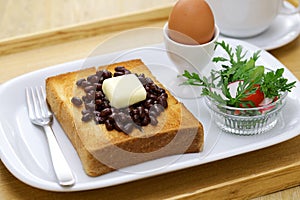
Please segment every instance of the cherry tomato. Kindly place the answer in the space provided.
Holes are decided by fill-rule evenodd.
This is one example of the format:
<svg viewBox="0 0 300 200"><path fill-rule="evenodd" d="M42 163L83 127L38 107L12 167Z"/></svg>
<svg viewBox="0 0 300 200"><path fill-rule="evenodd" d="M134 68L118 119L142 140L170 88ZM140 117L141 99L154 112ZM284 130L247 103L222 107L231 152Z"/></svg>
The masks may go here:
<svg viewBox="0 0 300 200"><path fill-rule="evenodd" d="M256 93L251 94L245 98L241 100L246 101L252 101L255 107L258 107L261 102L262 102L264 98L264 94L260 89L260 85L255 85L253 86L257 88L258 89L254 92ZM250 104L247 106L252 107Z"/></svg>

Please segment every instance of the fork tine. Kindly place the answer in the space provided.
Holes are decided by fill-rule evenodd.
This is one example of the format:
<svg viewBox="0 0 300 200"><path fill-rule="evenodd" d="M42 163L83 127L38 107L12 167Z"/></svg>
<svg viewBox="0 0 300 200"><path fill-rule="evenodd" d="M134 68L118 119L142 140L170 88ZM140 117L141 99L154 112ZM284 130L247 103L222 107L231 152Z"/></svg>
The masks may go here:
<svg viewBox="0 0 300 200"><path fill-rule="evenodd" d="M41 118L42 113L41 115L40 103L39 100L36 99L38 99L37 92L34 91L34 88L29 88L31 89L32 101L33 103L34 111L36 118Z"/></svg>
<svg viewBox="0 0 300 200"><path fill-rule="evenodd" d="M43 98L41 94L41 91L42 87L40 86L41 87L36 87L35 89L38 101L40 108L40 112L42 117L44 118L48 117L48 113L45 107L45 103Z"/></svg>
<svg viewBox="0 0 300 200"><path fill-rule="evenodd" d="M34 113L34 109L32 101L32 98L31 91L28 91L31 89L27 88L26 89L26 97L28 110L29 118L32 119L35 117Z"/></svg>

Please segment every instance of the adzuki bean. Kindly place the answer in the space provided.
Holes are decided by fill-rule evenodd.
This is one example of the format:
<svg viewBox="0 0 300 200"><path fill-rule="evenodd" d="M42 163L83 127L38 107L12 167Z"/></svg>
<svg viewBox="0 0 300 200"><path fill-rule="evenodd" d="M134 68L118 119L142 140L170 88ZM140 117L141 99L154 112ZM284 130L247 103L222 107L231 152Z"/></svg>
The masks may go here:
<svg viewBox="0 0 300 200"><path fill-rule="evenodd" d="M81 99L78 97L72 97L71 102L76 106L81 106L83 103L85 109L81 111L82 115L82 121L87 122L93 119L96 124L104 124L108 131L114 130L121 131L127 134L131 133L135 127L141 130L141 126L146 126L149 124L156 126L158 123L157 117L168 107L168 100L167 102L168 95L164 89L155 84L151 78L147 77L143 74L135 74L141 82L147 93L146 100L135 104L128 107L119 109L111 107L102 90L102 84L104 80L112 77L121 76L127 74L131 74L131 71L122 66L117 66L113 74L107 70L100 70L86 78L82 78L76 81L76 85L84 90L86 94Z"/></svg>
<svg viewBox="0 0 300 200"><path fill-rule="evenodd" d="M83 102L82 101L79 97L73 97L71 100L72 103L76 106L81 106Z"/></svg>
<svg viewBox="0 0 300 200"><path fill-rule="evenodd" d="M82 86L83 81L87 81L83 78L81 79L79 79L76 83L77 86Z"/></svg>

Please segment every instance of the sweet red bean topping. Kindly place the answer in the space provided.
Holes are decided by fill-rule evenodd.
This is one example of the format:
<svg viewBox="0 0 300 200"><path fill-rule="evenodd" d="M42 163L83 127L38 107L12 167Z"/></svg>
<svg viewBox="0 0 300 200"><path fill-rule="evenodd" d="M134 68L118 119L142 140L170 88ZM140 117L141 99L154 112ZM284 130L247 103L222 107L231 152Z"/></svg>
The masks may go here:
<svg viewBox="0 0 300 200"><path fill-rule="evenodd" d="M115 71L119 72L123 72L127 69L123 66L117 66L115 69Z"/></svg>
<svg viewBox="0 0 300 200"><path fill-rule="evenodd" d="M91 75L87 77L87 80L92 83L98 83L100 79L98 75L97 77L96 73L95 75Z"/></svg>
<svg viewBox="0 0 300 200"><path fill-rule="evenodd" d="M102 70L102 75L103 79L111 78L112 77L112 73L110 71L106 70Z"/></svg>
<svg viewBox="0 0 300 200"><path fill-rule="evenodd" d="M87 114L85 113L90 113L90 111L88 110L82 110L81 113L83 115Z"/></svg>
<svg viewBox="0 0 300 200"><path fill-rule="evenodd" d="M125 74L124 72L118 72L118 71L114 73L114 77L121 76Z"/></svg>
<svg viewBox="0 0 300 200"><path fill-rule="evenodd" d="M90 121L93 117L92 113L87 113L82 116L82 121L86 122Z"/></svg>
<svg viewBox="0 0 300 200"><path fill-rule="evenodd" d="M96 124L104 124L108 131L114 130L121 131L129 135L135 127L141 130L141 126L146 126L149 124L156 126L158 123L157 117L168 107L168 100L167 102L168 95L164 89L155 84L151 78L147 77L143 74L135 74L143 85L147 93L146 100L135 104L128 107L119 109L111 107L102 90L102 84L105 79L118 76L121 76L132 72L123 66L117 66L113 74L107 70L100 70L86 78L82 78L77 81L76 85L84 90L86 94L81 99L78 97L72 97L71 102L76 106L81 106L83 103L85 109L81 111L82 115L82 121L87 122L93 119Z"/></svg>
<svg viewBox="0 0 300 200"><path fill-rule="evenodd" d="M98 82L99 83L95 83L92 85L94 85L96 90L98 91L102 91L102 84ZM99 80L100 82L100 79Z"/></svg>
<svg viewBox="0 0 300 200"><path fill-rule="evenodd" d="M95 110L95 104L92 102L88 103L85 104L85 109L91 111L91 112Z"/></svg>
<svg viewBox="0 0 300 200"><path fill-rule="evenodd" d="M91 85L84 87L84 91L87 93L93 90L95 90L95 86Z"/></svg>
<svg viewBox="0 0 300 200"><path fill-rule="evenodd" d="M83 80L80 86L83 87L83 88L91 85L91 83L85 80Z"/></svg>
<svg viewBox="0 0 300 200"><path fill-rule="evenodd" d="M109 108L105 108L100 112L100 116L103 117L107 117L111 115L112 113L111 109Z"/></svg>
<svg viewBox="0 0 300 200"><path fill-rule="evenodd" d="M111 121L107 119L107 121L106 119L104 123L105 125L107 130L110 131L114 129L114 126Z"/></svg>
<svg viewBox="0 0 300 200"><path fill-rule="evenodd" d="M77 86L81 86L83 82L83 81L87 81L83 78L81 79L79 79L76 83Z"/></svg>
<svg viewBox="0 0 300 200"><path fill-rule="evenodd" d="M71 100L72 103L76 106L81 106L83 102L82 101L79 97L73 97Z"/></svg>

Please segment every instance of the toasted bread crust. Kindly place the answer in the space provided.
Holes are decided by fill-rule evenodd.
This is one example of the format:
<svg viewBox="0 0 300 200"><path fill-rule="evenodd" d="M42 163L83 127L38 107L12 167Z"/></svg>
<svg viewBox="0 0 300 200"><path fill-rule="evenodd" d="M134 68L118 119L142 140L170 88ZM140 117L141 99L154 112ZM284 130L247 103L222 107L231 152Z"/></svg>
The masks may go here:
<svg viewBox="0 0 300 200"><path fill-rule="evenodd" d="M120 168L165 156L177 154L197 152L201 151L203 146L203 126L186 108L183 104L179 102L166 90L168 94L168 107L158 118L159 123L155 126L149 125L143 128L143 132L136 129L129 135L116 131L107 131L104 124L97 125L92 121L86 123L81 121L81 112L82 108L74 106L70 101L73 96L83 96L84 92L79 88L75 84L78 79L86 77L96 72L96 68L90 68L46 78L46 90L48 103L58 121L72 143L80 158L85 172L90 176L98 176ZM116 66L123 66L133 72L139 74L143 73L154 81L159 86L164 88L155 78L141 60L138 59L99 67L98 69L107 69L113 73Z"/></svg>

